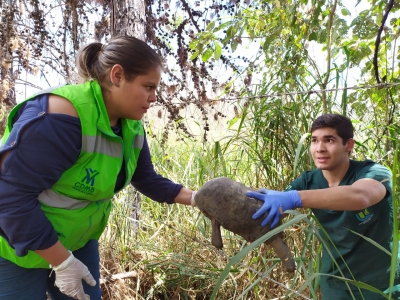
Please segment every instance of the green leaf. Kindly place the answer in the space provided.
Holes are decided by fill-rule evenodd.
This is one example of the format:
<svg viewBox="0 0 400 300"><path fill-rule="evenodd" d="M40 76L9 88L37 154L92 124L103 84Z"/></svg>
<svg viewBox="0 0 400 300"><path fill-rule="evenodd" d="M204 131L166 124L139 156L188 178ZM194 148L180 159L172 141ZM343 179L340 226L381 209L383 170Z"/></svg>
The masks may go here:
<svg viewBox="0 0 400 300"><path fill-rule="evenodd" d="M327 34L326 30L322 30L319 32L318 41L318 42L322 44L326 42L327 38Z"/></svg>
<svg viewBox="0 0 400 300"><path fill-rule="evenodd" d="M226 27L233 24L235 22L231 21L227 21L229 22L221 23L220 25L215 28L214 32L218 31L225 28Z"/></svg>
<svg viewBox="0 0 400 300"><path fill-rule="evenodd" d="M260 19L256 24L254 30L255 28L256 32L260 32L264 30L265 30L265 28L266 24L264 19Z"/></svg>
<svg viewBox="0 0 400 300"><path fill-rule="evenodd" d="M207 31L212 31L210 30L214 29L215 25L215 22L214 21L210 21L212 22L208 23L206 30Z"/></svg>
<svg viewBox="0 0 400 300"><path fill-rule="evenodd" d="M197 48L197 46L199 42L197 39L195 39L191 41L189 45L189 48L193 50L196 50Z"/></svg>
<svg viewBox="0 0 400 300"><path fill-rule="evenodd" d="M399 246L399 241L398 236L394 234L392 244L392 255L391 262L390 277L389 296L391 296L394 289L394 281L396 274L398 264ZM392 173L392 189L393 195L397 195L397 181L393 178L397 178L399 150L396 144ZM398 218L393 216L393 232L397 232L395 231L398 230ZM393 198L393 211L398 212L398 200Z"/></svg>
<svg viewBox="0 0 400 300"><path fill-rule="evenodd" d="M342 7L341 12L343 16L347 16L351 14L350 13L348 9L347 8L343 8Z"/></svg>
<svg viewBox="0 0 400 300"><path fill-rule="evenodd" d="M228 127L229 129L232 128L233 125L236 124L239 119L238 117L234 117L232 120L228 121Z"/></svg>
<svg viewBox="0 0 400 300"><path fill-rule="evenodd" d="M217 61L221 56L222 52L222 49L219 43L217 42L215 43L215 47L214 56Z"/></svg>
<svg viewBox="0 0 400 300"><path fill-rule="evenodd" d="M364 239L376 247L383 251L383 253L387 254L387 255L391 256L391 252L390 252L382 246L370 238L367 237L363 235L352 230L348 229L351 232L359 236L359 237ZM396 259L397 261L397 258Z"/></svg>
<svg viewBox="0 0 400 300"><path fill-rule="evenodd" d="M199 54L199 53L200 52L196 51L191 55L190 60L194 60Z"/></svg>
<svg viewBox="0 0 400 300"><path fill-rule="evenodd" d="M317 32L313 32L309 35L308 40L311 41L316 41L318 40L318 36Z"/></svg>
<svg viewBox="0 0 400 300"><path fill-rule="evenodd" d="M208 48L202 55L201 57L203 62L207 62L208 60L211 56L213 54L213 50L210 48Z"/></svg>
<svg viewBox="0 0 400 300"><path fill-rule="evenodd" d="M304 134L303 134L297 146L296 152L295 154L294 169L293 173L295 174L297 165L298 163L301 152L301 150L304 144L305 144L305 140L310 136L310 133L306 133Z"/></svg>
<svg viewBox="0 0 400 300"><path fill-rule="evenodd" d="M234 40L231 45L231 48L232 52L236 51L238 44L239 43L235 40Z"/></svg>
<svg viewBox="0 0 400 300"><path fill-rule="evenodd" d="M361 18L362 17L358 16L357 17L353 19L350 25L351 28L353 26L360 22Z"/></svg>
<svg viewBox="0 0 400 300"><path fill-rule="evenodd" d="M266 53L269 48L270 44L273 42L274 38L271 36L267 36L264 41L263 48L264 52Z"/></svg>
<svg viewBox="0 0 400 300"><path fill-rule="evenodd" d="M234 26L232 26L228 28L226 34L226 39L231 39L234 35Z"/></svg>
<svg viewBox="0 0 400 300"><path fill-rule="evenodd" d="M347 90L347 82L345 82L344 87L345 89L343 90L342 99L342 114L345 115L347 114L347 105L348 101Z"/></svg>

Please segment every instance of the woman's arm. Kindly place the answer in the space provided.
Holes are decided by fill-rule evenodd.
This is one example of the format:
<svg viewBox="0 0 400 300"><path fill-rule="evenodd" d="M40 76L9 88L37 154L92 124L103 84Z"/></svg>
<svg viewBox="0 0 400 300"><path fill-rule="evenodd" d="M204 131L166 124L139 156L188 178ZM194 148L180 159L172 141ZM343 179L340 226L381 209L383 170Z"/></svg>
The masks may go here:
<svg viewBox="0 0 400 300"><path fill-rule="evenodd" d="M173 203L190 204L189 190L183 188L183 186L175 183L168 179L156 173L154 169L154 166L151 160L151 156L146 137L145 136L143 147L139 156L136 170L131 180L131 184L141 193L155 201L159 202L163 202L171 204Z"/></svg>
<svg viewBox="0 0 400 300"><path fill-rule="evenodd" d="M184 188L182 188L177 196L175 197L174 202L177 203L187 205L192 205L192 195L194 192L194 191ZM194 203L193 204L194 206Z"/></svg>

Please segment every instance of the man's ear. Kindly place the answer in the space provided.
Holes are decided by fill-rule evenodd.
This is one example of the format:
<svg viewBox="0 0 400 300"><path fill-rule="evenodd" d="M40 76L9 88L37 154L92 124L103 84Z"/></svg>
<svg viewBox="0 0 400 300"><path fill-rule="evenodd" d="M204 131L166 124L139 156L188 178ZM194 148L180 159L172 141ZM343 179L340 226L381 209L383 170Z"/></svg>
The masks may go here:
<svg viewBox="0 0 400 300"><path fill-rule="evenodd" d="M346 152L350 152L349 153L354 149L355 142L353 138L351 138L347 141L346 146Z"/></svg>
<svg viewBox="0 0 400 300"><path fill-rule="evenodd" d="M112 84L118 87L120 83L124 76L124 70L122 66L118 64L116 64L111 68L110 75L110 80Z"/></svg>

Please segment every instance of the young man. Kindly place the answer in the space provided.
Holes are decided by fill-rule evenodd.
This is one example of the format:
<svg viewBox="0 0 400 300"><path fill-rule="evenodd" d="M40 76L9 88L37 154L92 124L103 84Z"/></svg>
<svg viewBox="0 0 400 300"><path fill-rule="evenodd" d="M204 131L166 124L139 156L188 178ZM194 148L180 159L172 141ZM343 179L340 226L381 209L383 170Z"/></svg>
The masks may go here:
<svg viewBox="0 0 400 300"><path fill-rule="evenodd" d="M285 192L281 192L263 189L258 192L248 192L247 196L264 201L263 207L255 213L253 218L257 219L268 211L268 216L260 224L264 226L272 221L271 227L275 226L280 218L283 211L300 207L311 208L324 230L320 229L320 234L323 240L324 247L321 273L328 274L334 276L321 276L320 286L323 300L333 300L364 299L368 300L385 299L382 295L351 285L347 286L345 282L335 277L343 277L365 283L383 291L389 286L391 257L362 237L363 236L373 240L391 253L391 247L393 224L391 173L387 168L370 160L360 161L351 160L349 156L354 147L353 128L351 121L347 117L336 114L326 114L317 118L313 123L311 129L311 143L310 150L317 169L312 171L305 172L288 186ZM393 299L400 299L400 295L392 293ZM323 233L325 229L328 236Z"/></svg>

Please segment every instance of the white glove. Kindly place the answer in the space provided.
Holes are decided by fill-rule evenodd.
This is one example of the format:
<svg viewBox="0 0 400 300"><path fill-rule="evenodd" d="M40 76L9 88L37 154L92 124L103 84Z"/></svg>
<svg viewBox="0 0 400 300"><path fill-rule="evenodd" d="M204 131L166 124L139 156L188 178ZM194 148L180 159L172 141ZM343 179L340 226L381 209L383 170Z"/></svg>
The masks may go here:
<svg viewBox="0 0 400 300"><path fill-rule="evenodd" d="M195 193L196 195L197 191L193 191L191 197L191 206L196 207L197 206L195 202L195 198L194 200L195 196Z"/></svg>
<svg viewBox="0 0 400 300"><path fill-rule="evenodd" d="M55 284L59 289L63 293L72 298L80 300L90 300L90 295L85 294L82 283L83 278L89 285L93 286L97 285L95 280L86 266L79 260L74 257L72 253L63 263L62 262L59 266L53 267L56 277Z"/></svg>

